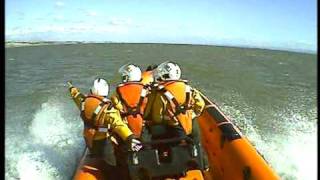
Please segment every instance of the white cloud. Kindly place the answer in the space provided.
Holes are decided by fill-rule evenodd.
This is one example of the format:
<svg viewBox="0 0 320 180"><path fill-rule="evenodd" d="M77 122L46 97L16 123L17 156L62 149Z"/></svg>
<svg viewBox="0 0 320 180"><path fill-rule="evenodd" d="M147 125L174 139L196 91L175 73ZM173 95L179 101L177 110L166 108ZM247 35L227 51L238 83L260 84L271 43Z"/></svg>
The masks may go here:
<svg viewBox="0 0 320 180"><path fill-rule="evenodd" d="M120 34L129 32L129 30L127 27L121 26L108 25L104 25L98 24L100 25L87 23L82 23L80 24L75 24L67 28L66 27L66 32L71 32L76 33L74 32L85 33L118 33Z"/></svg>
<svg viewBox="0 0 320 180"><path fill-rule="evenodd" d="M58 1L56 1L55 4L55 6L60 7L64 6L65 5L64 2Z"/></svg>
<svg viewBox="0 0 320 180"><path fill-rule="evenodd" d="M111 20L109 22L110 25L121 26L128 26L133 24L131 19L129 18L111 18Z"/></svg>
<svg viewBox="0 0 320 180"><path fill-rule="evenodd" d="M64 16L60 15L55 15L54 18L56 20L63 20L64 18Z"/></svg>
<svg viewBox="0 0 320 180"><path fill-rule="evenodd" d="M93 10L89 10L81 8L78 8L76 9L85 15L88 16L92 16L92 17L100 15L95 11Z"/></svg>
<svg viewBox="0 0 320 180"><path fill-rule="evenodd" d="M5 31L6 36L15 36L32 34L37 33L49 33L47 32L59 34L72 33L115 33L120 34L127 33L129 32L129 28L124 26L119 26L111 25L107 24L105 25L90 23L73 23L66 26L67 25L51 25L32 27L15 27L10 29L6 29L6 33Z"/></svg>
<svg viewBox="0 0 320 180"><path fill-rule="evenodd" d="M39 17L34 20L38 21L42 21L47 19L43 17Z"/></svg>
<svg viewBox="0 0 320 180"><path fill-rule="evenodd" d="M8 36L13 35L22 35L32 32L30 28L22 27L15 27L11 29L7 29L6 27L5 31L5 35L10 35Z"/></svg>
<svg viewBox="0 0 320 180"><path fill-rule="evenodd" d="M86 11L86 14L89 16L93 16L91 17L97 16L97 12L95 11Z"/></svg>

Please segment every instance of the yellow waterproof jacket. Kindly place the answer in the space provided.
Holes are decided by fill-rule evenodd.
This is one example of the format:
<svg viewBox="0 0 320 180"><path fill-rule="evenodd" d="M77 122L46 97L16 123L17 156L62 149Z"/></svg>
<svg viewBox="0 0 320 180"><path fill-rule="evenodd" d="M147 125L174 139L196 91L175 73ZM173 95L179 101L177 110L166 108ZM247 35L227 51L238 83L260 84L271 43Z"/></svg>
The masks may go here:
<svg viewBox="0 0 320 180"><path fill-rule="evenodd" d="M120 111L113 107L109 105L112 103L106 99L106 104L98 108L98 107L106 98L101 97L97 96L89 95L86 96L79 92L78 88L72 88L70 93L75 103L79 109L82 113L81 115L85 125L84 131L84 135L87 144L90 148L92 145L92 140L99 140L104 139L108 137L110 132L117 134L122 140L126 140L129 136L133 134L126 124L122 120L119 112ZM97 113L93 119L93 113Z"/></svg>
<svg viewBox="0 0 320 180"><path fill-rule="evenodd" d="M144 119L151 121L153 125L159 124L163 124L171 126L175 126L180 124L185 130L186 134L190 134L192 131L192 119L196 116L200 115L204 109L205 103L200 94L196 89L192 88L183 80L177 81L163 81L159 83L159 84L152 88L150 95L148 97L148 103L145 112ZM181 110L182 113L177 112L177 107L185 108Z"/></svg>

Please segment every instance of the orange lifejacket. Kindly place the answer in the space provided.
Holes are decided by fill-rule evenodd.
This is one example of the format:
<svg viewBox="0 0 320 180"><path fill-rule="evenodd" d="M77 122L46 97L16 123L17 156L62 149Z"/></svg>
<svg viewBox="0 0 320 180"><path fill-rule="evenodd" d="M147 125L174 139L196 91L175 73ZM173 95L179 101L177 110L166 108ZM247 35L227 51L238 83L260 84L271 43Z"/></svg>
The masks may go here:
<svg viewBox="0 0 320 180"><path fill-rule="evenodd" d="M84 124L84 130L83 134L85 138L87 146L92 149L92 141L97 140L106 139L108 136L108 132L110 128L104 125L104 118L101 116L103 111L107 108L108 109L112 108L111 101L106 98L100 96L92 95L87 95L81 104L81 116L83 120Z"/></svg>
<svg viewBox="0 0 320 180"><path fill-rule="evenodd" d="M162 95L168 102L168 106L166 110L165 115L169 117L170 120L173 120L174 123L171 125L181 125L185 131L185 132L188 136L192 131L192 106L193 101L192 100L191 88L188 84L187 86L187 81L182 80L178 80L174 81L170 80L171 81L166 81L160 82L157 88L160 93L162 93Z"/></svg>
<svg viewBox="0 0 320 180"><path fill-rule="evenodd" d="M129 82L122 84L118 85L117 89L117 93L119 96L120 100L122 103L124 108L122 112L121 113L122 117L126 119L129 128L130 128L134 135L138 137L140 137L142 132L143 122L143 117L144 111L146 107L147 99L146 94L147 96L148 91L147 87L142 84L143 83L137 82Z"/></svg>

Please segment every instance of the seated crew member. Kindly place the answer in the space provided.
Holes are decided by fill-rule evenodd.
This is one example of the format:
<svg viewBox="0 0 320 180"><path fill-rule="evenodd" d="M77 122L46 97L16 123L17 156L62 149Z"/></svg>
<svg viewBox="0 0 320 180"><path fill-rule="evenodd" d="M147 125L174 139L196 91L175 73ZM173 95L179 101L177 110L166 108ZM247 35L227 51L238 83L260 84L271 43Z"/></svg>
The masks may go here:
<svg viewBox="0 0 320 180"><path fill-rule="evenodd" d="M147 95L149 91L149 80L142 82L142 73L139 67L135 65L131 64L126 64L119 69L119 73L121 74L122 79L122 83L116 87L116 93L111 98L111 100L115 106L120 112L123 119L127 124L136 137L141 137L143 129L143 116L147 101ZM149 76L146 78L150 78Z"/></svg>
<svg viewBox="0 0 320 180"><path fill-rule="evenodd" d="M119 111L113 107L111 101L107 99L109 88L109 86L105 79L97 78L94 82L89 94L87 95L80 93L79 89L71 85L70 89L70 93L75 103L81 112L81 117L84 123L84 129L83 134L87 147L89 148L90 154L99 156L103 155L104 150L104 146L109 135L116 135L127 144L128 149L134 151L138 151L142 148L140 141L134 138L134 136L130 129L127 126L121 119Z"/></svg>
<svg viewBox="0 0 320 180"><path fill-rule="evenodd" d="M151 92L148 97L149 101L146 108L144 118L151 121L150 126L152 137L153 139L179 137L189 136L193 137L194 141L199 142L198 131L196 128L193 132L193 128L196 123L193 123L193 119L201 114L204 108L205 103L200 94L196 89L187 84L187 80L181 80L181 69L176 63L170 62L165 62L158 66L155 71L155 79L157 82L153 87ZM163 131L164 133L159 133L159 131Z"/></svg>
<svg viewBox="0 0 320 180"><path fill-rule="evenodd" d="M127 64L119 68L119 72L122 78L122 83L117 86L115 94L111 98L112 103L114 104L115 108L119 110L123 121L127 124L131 131L133 132L134 136L140 139L146 139L147 136L144 132L144 122L143 117L144 111L147 101L147 96L151 82L153 81L153 77L148 74L144 75L148 78L142 80L142 73L139 67L135 65L131 64ZM120 169L123 179L127 179L129 175L128 172L126 160L127 160L128 153L121 148L121 144L120 146L115 146L115 153L117 161L117 165Z"/></svg>

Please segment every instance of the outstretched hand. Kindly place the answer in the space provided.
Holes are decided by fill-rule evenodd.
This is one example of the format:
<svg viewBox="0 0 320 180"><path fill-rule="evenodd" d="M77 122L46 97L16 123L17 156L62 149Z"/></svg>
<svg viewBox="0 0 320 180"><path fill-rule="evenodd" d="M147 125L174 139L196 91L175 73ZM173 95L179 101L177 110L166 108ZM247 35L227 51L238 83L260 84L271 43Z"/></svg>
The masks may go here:
<svg viewBox="0 0 320 180"><path fill-rule="evenodd" d="M77 88L73 87L72 87L68 90L70 90L70 93L72 97L75 97L76 95L79 91Z"/></svg>
<svg viewBox="0 0 320 180"><path fill-rule="evenodd" d="M71 81L67 81L67 84L69 88L70 95L73 97L79 92L79 89L73 86L72 82Z"/></svg>

